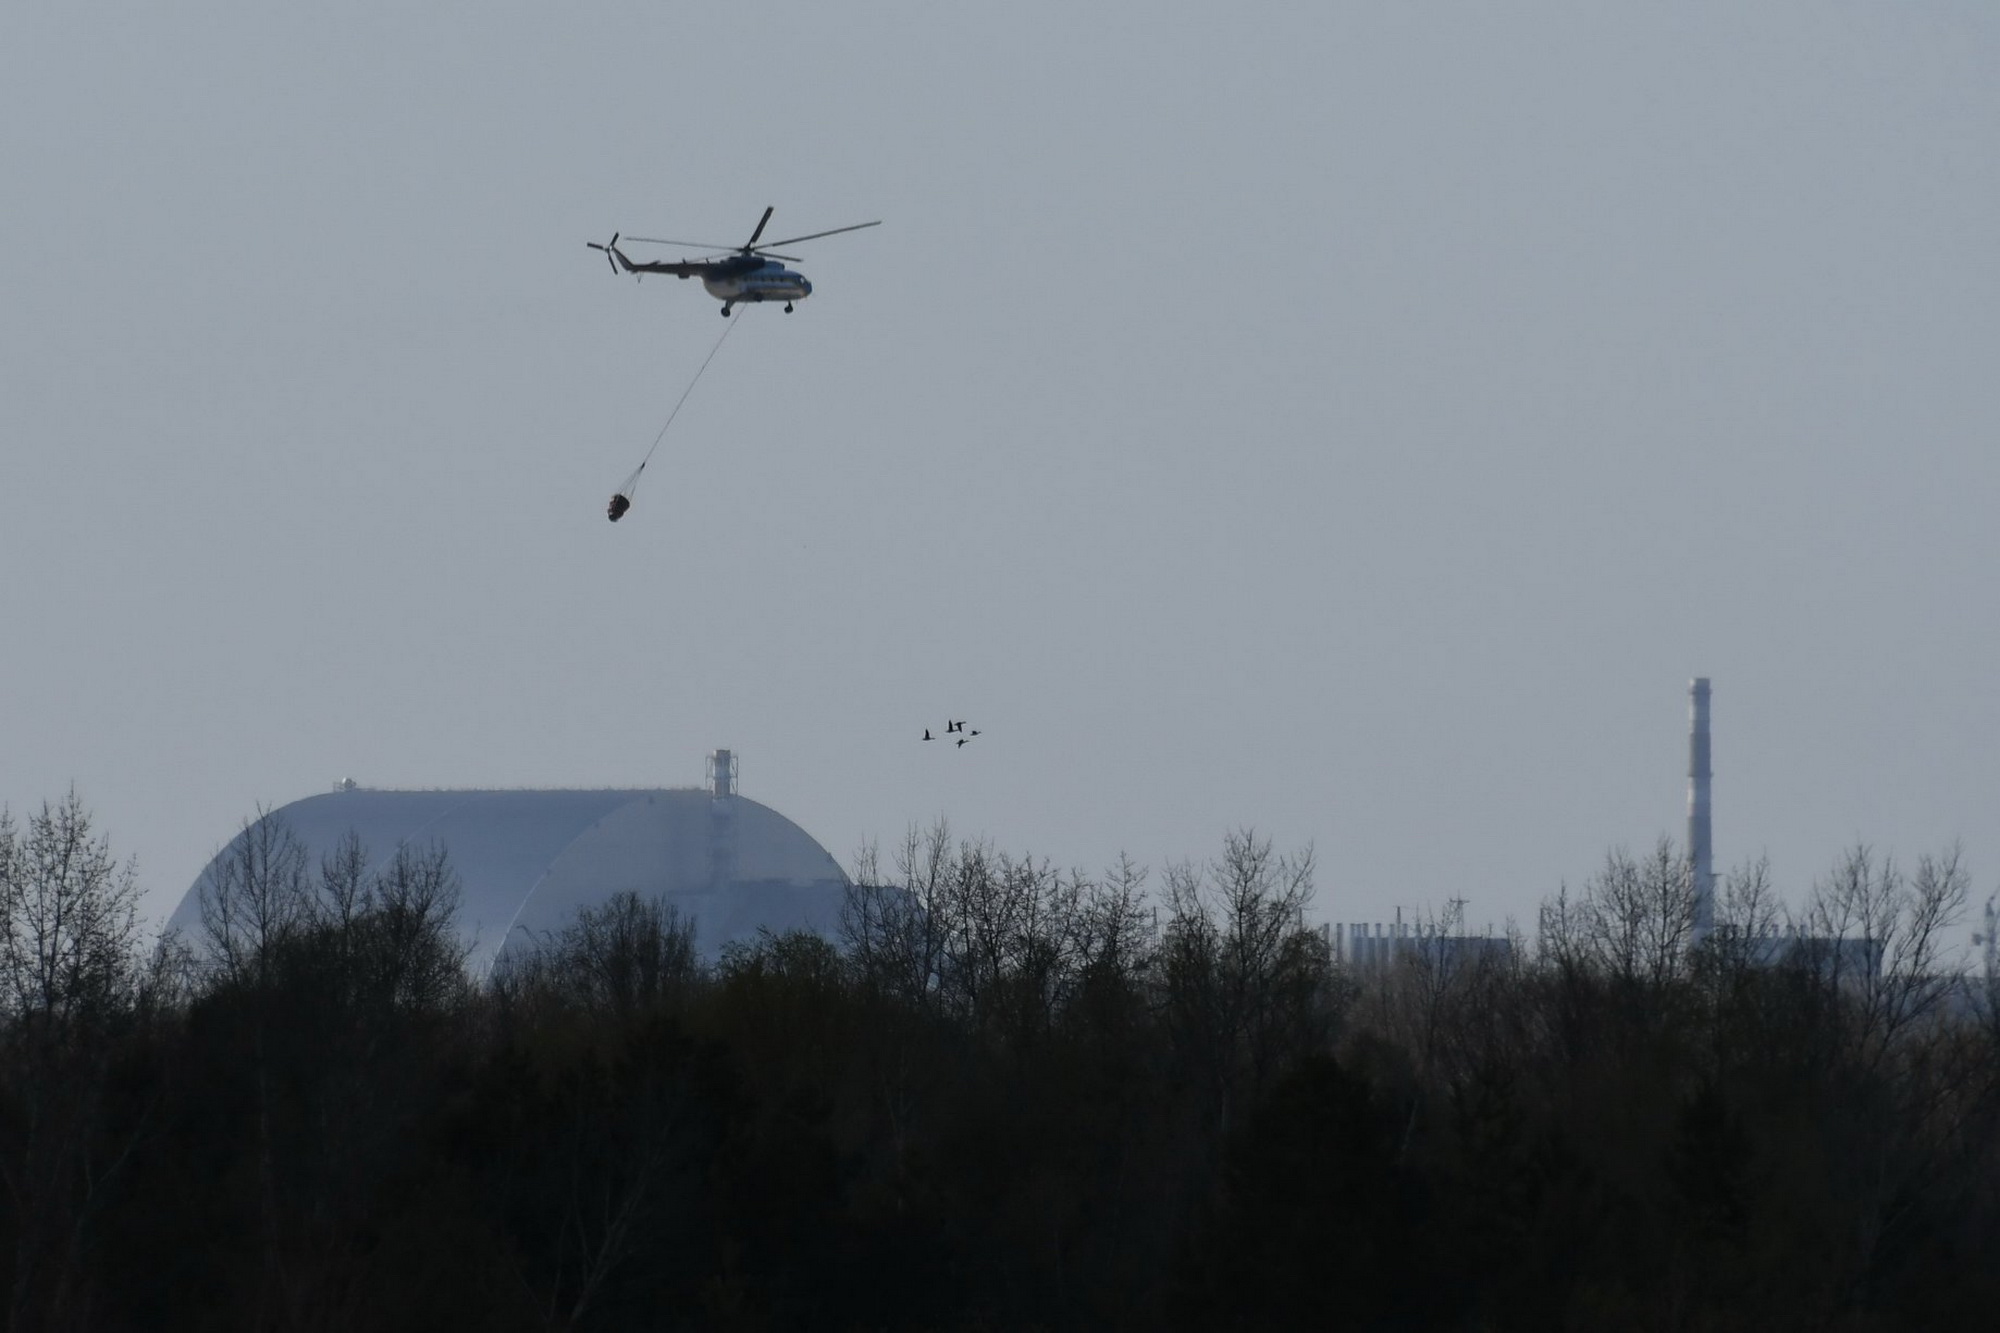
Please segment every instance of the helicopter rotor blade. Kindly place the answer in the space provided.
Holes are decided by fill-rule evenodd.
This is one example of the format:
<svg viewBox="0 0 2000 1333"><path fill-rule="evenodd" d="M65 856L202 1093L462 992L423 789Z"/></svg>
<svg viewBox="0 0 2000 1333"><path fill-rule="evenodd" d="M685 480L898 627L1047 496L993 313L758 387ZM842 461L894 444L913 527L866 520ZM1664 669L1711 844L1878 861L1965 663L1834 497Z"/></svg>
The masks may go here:
<svg viewBox="0 0 2000 1333"><path fill-rule="evenodd" d="M767 207L751 237L741 248L746 253L754 250L760 237L775 209L775 205ZM776 244L782 244L785 242L777 242Z"/></svg>
<svg viewBox="0 0 2000 1333"><path fill-rule="evenodd" d="M804 262L802 258L777 254L761 247L751 252L757 257L775 259L795 263Z"/></svg>
<svg viewBox="0 0 2000 1333"><path fill-rule="evenodd" d="M770 246L788 245L832 235L881 225L880 220L848 226L772 242Z"/></svg>
<svg viewBox="0 0 2000 1333"><path fill-rule="evenodd" d="M724 253L734 253L742 248L733 244L711 243L696 243L654 238L633 237L628 239L634 243L661 244Z"/></svg>

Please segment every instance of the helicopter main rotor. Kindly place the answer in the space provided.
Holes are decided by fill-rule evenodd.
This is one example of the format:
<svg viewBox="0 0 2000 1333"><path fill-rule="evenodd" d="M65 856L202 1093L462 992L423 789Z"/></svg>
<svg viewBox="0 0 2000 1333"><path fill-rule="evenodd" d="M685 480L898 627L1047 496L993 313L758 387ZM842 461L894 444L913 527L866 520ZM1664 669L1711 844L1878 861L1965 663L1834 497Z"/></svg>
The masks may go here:
<svg viewBox="0 0 2000 1333"><path fill-rule="evenodd" d="M775 210L775 206L767 206L749 240L739 246L707 243L698 243L658 238L632 237L632 241L650 244L659 244L717 252L725 254L733 252L745 256L755 255L795 263L803 261L797 257L775 253L775 247L791 245L832 235L880 225L880 220L774 241L760 246L759 240Z"/></svg>

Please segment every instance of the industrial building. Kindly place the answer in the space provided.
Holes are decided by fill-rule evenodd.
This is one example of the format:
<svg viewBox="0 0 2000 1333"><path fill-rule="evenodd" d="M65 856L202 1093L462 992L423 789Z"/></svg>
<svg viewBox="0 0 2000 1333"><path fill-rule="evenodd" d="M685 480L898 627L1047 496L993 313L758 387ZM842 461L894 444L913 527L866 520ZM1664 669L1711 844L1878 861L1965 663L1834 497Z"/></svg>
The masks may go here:
<svg viewBox="0 0 2000 1333"><path fill-rule="evenodd" d="M1506 935L1494 935L1490 929L1479 935L1446 933L1434 923L1413 924L1403 921L1400 909L1392 923L1335 923L1320 930L1334 960L1352 971L1385 968L1409 959L1450 974L1482 966L1505 966L1513 957L1513 941Z"/></svg>
<svg viewBox="0 0 2000 1333"><path fill-rule="evenodd" d="M384 866L402 846L443 846L462 886L458 922L473 976L482 976L503 952L561 929L580 907L594 906L623 891L662 897L696 922L696 948L712 962L729 943L751 939L761 930L836 933L848 878L831 855L790 819L736 791L737 762L730 750L708 756L706 785L686 788L578 790L388 790L342 781L332 791L295 801L262 816L282 823L303 845L313 870L351 833L359 837L374 867ZM188 890L169 922L192 941L201 941L200 890L246 834L238 833Z"/></svg>

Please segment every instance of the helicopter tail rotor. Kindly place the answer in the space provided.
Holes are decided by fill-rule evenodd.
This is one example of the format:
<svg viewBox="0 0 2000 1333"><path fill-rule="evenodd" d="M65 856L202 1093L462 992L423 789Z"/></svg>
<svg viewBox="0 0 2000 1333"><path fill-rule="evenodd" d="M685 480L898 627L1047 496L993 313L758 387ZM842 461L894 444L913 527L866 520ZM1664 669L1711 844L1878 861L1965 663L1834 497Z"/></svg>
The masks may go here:
<svg viewBox="0 0 2000 1333"><path fill-rule="evenodd" d="M614 275L620 272L616 250L620 234L615 231L610 241L605 244L593 243L586 243L588 248L597 249L604 253Z"/></svg>

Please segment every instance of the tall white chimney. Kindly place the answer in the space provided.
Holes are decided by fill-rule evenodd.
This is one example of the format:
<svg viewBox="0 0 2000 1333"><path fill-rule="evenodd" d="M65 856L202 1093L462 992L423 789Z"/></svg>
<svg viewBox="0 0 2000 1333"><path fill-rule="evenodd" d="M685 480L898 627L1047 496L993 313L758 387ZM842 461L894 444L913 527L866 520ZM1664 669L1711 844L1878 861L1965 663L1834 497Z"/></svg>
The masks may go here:
<svg viewBox="0 0 2000 1333"><path fill-rule="evenodd" d="M1691 865L1695 906L1695 938L1705 938L1714 928L1714 876L1711 819L1710 710L1710 680L1704 676L1690 681L1690 750L1687 849Z"/></svg>

